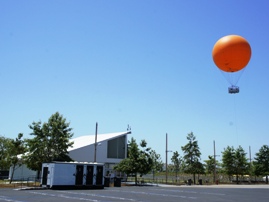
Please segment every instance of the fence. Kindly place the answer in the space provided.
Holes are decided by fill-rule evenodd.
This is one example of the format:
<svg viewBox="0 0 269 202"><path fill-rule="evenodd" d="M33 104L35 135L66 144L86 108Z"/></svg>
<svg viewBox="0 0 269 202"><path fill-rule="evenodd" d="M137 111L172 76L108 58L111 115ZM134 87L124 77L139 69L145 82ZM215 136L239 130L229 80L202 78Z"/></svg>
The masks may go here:
<svg viewBox="0 0 269 202"><path fill-rule="evenodd" d="M196 175L195 180L197 185L198 184L202 185L202 184L206 185L215 184L215 183L219 184L227 184L236 183L236 177L234 176L220 175L221 174L217 175L215 181L214 180L214 176L212 175ZM167 184L180 185L190 184L190 179L193 184L193 175L183 174L181 174L176 177L171 175L167 175ZM146 175L142 177L137 177L137 180L138 184L147 184L145 183L152 184L166 184L166 175L159 175L154 177L154 179L152 175ZM239 176L238 180L240 184L250 184L265 183L262 177L263 176L248 176L244 175L246 176ZM126 182L133 182L135 181L135 177L128 177Z"/></svg>

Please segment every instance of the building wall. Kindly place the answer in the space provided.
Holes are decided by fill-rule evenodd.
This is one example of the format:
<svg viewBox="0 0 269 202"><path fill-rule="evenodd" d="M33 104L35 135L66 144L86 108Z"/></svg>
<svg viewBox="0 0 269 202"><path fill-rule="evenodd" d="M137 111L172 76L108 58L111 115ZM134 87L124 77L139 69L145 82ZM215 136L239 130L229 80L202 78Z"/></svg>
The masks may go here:
<svg viewBox="0 0 269 202"><path fill-rule="evenodd" d="M127 135L122 135L124 136L117 137L113 139L99 142L96 148L96 161L99 163L104 163L105 165L105 173L113 173L113 166L117 164L122 160L127 157ZM69 156L75 161L82 162L94 162L94 151L95 149L94 144L76 149L69 152ZM26 180L32 178L30 179L37 177L37 172L31 170L26 167L26 165L22 165L21 167L16 168L13 179L15 180L24 179ZM121 157L119 158L108 158L108 157L110 153L108 150L108 145L110 140L110 147L109 147L113 157ZM9 179L11 175L12 168L10 168ZM123 151L119 151L123 149L125 150ZM123 157L124 152L124 158L120 158Z"/></svg>
<svg viewBox="0 0 269 202"><path fill-rule="evenodd" d="M113 174L113 167L117 164L122 160L127 157L127 135L126 135L119 137L109 140L98 142L98 144L96 148L96 161L100 163L104 163L106 172L104 173L108 173ZM74 160L80 162L94 162L94 152L95 148L94 145L88 145L88 146L74 150L73 150L69 152L69 156ZM107 157L112 157L110 156L115 157L117 158L109 158Z"/></svg>
<svg viewBox="0 0 269 202"><path fill-rule="evenodd" d="M127 142L126 140L127 138L125 134L125 138L120 137L118 138L113 139L113 142L116 142L117 145L111 149L118 150L123 149L122 147L124 147L124 148L123 155L118 155L119 158L109 158L108 145L109 140L98 142L96 149L96 161L102 163L118 163L127 156ZM80 162L93 162L94 160L94 153L95 148L94 145L88 145L88 146L74 150L73 150L69 152L69 156L74 160ZM123 141L125 141L123 146L122 140ZM122 148L117 148L117 146L119 146ZM121 153L119 152L114 152L117 153ZM116 140L118 139L119 141ZM113 157L115 156L114 154Z"/></svg>
<svg viewBox="0 0 269 202"><path fill-rule="evenodd" d="M15 169L14 173L13 178L14 181L18 180L31 181L35 181L37 177L37 171L30 170L25 164L24 164L20 166L16 166ZM9 179L11 178L12 170L13 170L11 166L9 173Z"/></svg>

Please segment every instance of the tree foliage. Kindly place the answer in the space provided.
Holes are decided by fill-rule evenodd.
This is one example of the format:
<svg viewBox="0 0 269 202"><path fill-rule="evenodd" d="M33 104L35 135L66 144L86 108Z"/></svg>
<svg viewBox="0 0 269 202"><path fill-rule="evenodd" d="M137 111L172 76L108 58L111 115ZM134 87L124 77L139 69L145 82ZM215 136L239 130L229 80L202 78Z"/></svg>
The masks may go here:
<svg viewBox="0 0 269 202"><path fill-rule="evenodd" d="M161 171L162 171L163 167L163 162L162 162L160 154L157 154L155 150L151 150L150 152L150 156L152 160L152 164L153 162L152 166L153 180L155 179L155 173Z"/></svg>
<svg viewBox="0 0 269 202"><path fill-rule="evenodd" d="M224 172L225 173L230 176L233 176L231 175L235 174L235 167L234 163L235 159L235 151L233 147L227 146L222 153L222 165Z"/></svg>
<svg viewBox="0 0 269 202"><path fill-rule="evenodd" d="M19 133L17 139L16 137L14 141L13 139L9 142L8 147L7 161L10 166L11 166L10 183L12 182L15 170L23 164L21 157L18 156L24 154L26 150L24 142L23 138L22 140L23 134L21 133Z"/></svg>
<svg viewBox="0 0 269 202"><path fill-rule="evenodd" d="M222 153L222 165L225 173L231 177L233 174L234 176L235 174L237 183L238 183L238 177L248 173L249 164L244 150L240 145L236 150L232 147L228 146Z"/></svg>
<svg viewBox="0 0 269 202"><path fill-rule="evenodd" d="M219 161L214 158L214 156L211 156L209 155L207 160L203 161L205 162L205 170L206 174L214 174L215 169L216 169L216 173L218 173L220 171L221 165Z"/></svg>
<svg viewBox="0 0 269 202"><path fill-rule="evenodd" d="M29 127L33 132L30 134L35 137L26 140L27 143L28 153L25 157L25 161L28 167L33 170L40 171L42 168L42 163L46 162L57 161L68 161L72 160L68 155L67 149L73 145L73 142L69 142L73 135L72 128L69 127L70 123L67 123L65 118L57 112L51 116L48 120L49 121L42 124L41 121L37 122L33 122Z"/></svg>
<svg viewBox="0 0 269 202"><path fill-rule="evenodd" d="M11 140L11 139L3 137L5 136L0 136L0 171L3 170L9 170L10 166L10 161L9 163L7 158L9 153L8 149L9 151L9 147Z"/></svg>
<svg viewBox="0 0 269 202"><path fill-rule="evenodd" d="M193 179L194 183L196 182L195 179L195 174L203 172L202 165L200 161L200 158L201 154L200 149L198 145L198 141L197 141L195 136L194 136L193 132L192 132L187 135L187 137L188 143L184 146L181 147L182 150L184 154L183 159L184 159L185 167L185 172L188 173L193 174Z"/></svg>
<svg viewBox="0 0 269 202"><path fill-rule="evenodd" d="M215 170L215 160L213 156L208 156L208 160L203 161L207 164L205 166L206 168L205 169L207 174L213 174Z"/></svg>
<svg viewBox="0 0 269 202"><path fill-rule="evenodd" d="M129 175L130 174L135 174L135 182L137 185L137 174L140 174L140 176L144 176L143 175L148 173L152 170L153 166L153 160L150 153L151 149L147 147L147 144L145 140L142 140L140 144L141 150L133 137L132 139L131 137L131 141L129 141L128 154L128 158L124 159L117 165L114 168L116 171L123 172Z"/></svg>
<svg viewBox="0 0 269 202"><path fill-rule="evenodd" d="M173 164L173 169L176 174L176 182L177 180L179 170L180 172L180 168L182 161L182 156L181 158L179 154L176 150L176 152L173 152L173 157L172 155L171 160Z"/></svg>
<svg viewBox="0 0 269 202"><path fill-rule="evenodd" d="M263 145L260 149L258 153L256 153L255 161L253 162L254 164L254 171L256 175L265 175L266 177L266 183L268 184L269 166L269 146L267 145Z"/></svg>

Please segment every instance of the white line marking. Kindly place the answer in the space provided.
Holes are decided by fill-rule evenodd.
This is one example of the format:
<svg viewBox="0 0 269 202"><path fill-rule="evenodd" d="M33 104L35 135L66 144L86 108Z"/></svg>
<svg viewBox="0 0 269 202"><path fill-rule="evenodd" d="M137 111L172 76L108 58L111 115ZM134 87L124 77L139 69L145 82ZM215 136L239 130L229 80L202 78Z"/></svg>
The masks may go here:
<svg viewBox="0 0 269 202"><path fill-rule="evenodd" d="M27 192L30 193L40 195L55 197L70 199L78 200L89 201L95 202L99 202L99 200L87 199L88 198L73 197L61 194L53 194L43 193L31 191Z"/></svg>
<svg viewBox="0 0 269 202"><path fill-rule="evenodd" d="M186 193L199 194L213 195L222 196L227 194L218 193L206 192L199 192L191 191L181 190L177 190L173 189L175 190L171 189L173 190L169 189L171 190L165 189L151 189L154 190L160 190L170 192L174 192L178 193L178 192L182 193Z"/></svg>
<svg viewBox="0 0 269 202"><path fill-rule="evenodd" d="M194 199L197 199L197 197L183 196L178 195L164 194L152 193L148 192L136 191L120 191L114 190L112 191L119 192L124 192L128 193L141 194L155 196L171 197L178 198L192 199L196 200Z"/></svg>
<svg viewBox="0 0 269 202"><path fill-rule="evenodd" d="M0 201L14 202L24 202L22 201L10 199L9 197L4 196L0 196Z"/></svg>
<svg viewBox="0 0 269 202"><path fill-rule="evenodd" d="M80 193L68 191L59 191L57 192L72 194L80 195L89 196L104 198L114 199L118 200L129 201L139 201L134 199L129 198L117 197L112 196L108 196L97 194L96 194Z"/></svg>

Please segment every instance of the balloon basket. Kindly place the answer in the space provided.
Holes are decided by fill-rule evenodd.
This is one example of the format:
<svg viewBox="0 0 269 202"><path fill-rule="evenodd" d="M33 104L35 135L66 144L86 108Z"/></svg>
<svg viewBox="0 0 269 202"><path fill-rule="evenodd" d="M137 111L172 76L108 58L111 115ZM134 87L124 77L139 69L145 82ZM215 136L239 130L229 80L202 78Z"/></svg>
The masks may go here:
<svg viewBox="0 0 269 202"><path fill-rule="evenodd" d="M234 94L239 93L239 87L235 86L232 86L228 88L228 92L231 94Z"/></svg>

